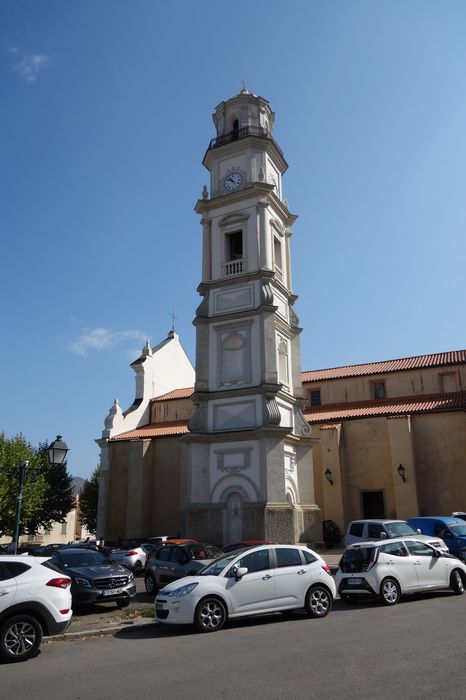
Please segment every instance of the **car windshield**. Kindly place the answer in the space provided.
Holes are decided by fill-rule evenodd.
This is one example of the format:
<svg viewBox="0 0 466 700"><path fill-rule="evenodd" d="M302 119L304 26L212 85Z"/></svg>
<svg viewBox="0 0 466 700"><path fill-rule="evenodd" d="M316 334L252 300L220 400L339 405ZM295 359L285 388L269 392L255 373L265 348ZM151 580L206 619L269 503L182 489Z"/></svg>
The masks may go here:
<svg viewBox="0 0 466 700"><path fill-rule="evenodd" d="M466 536L466 523L462 524L450 524L449 526L455 536Z"/></svg>
<svg viewBox="0 0 466 700"><path fill-rule="evenodd" d="M79 552L61 553L60 558L60 562L65 568L72 567L83 567L92 566L111 563L109 559L98 551L88 550L84 552Z"/></svg>
<svg viewBox="0 0 466 700"><path fill-rule="evenodd" d="M410 536L418 534L417 530L408 523L401 521L397 522L385 523L386 530L387 530L389 537Z"/></svg>
<svg viewBox="0 0 466 700"><path fill-rule="evenodd" d="M197 560L208 559L213 559L219 557L223 552L212 545L204 543L198 543L194 544L186 545L186 549L192 558Z"/></svg>
<svg viewBox="0 0 466 700"><path fill-rule="evenodd" d="M218 576L231 562L238 554L237 551L236 553L223 556L217 559L211 564L205 567L198 575L207 576Z"/></svg>

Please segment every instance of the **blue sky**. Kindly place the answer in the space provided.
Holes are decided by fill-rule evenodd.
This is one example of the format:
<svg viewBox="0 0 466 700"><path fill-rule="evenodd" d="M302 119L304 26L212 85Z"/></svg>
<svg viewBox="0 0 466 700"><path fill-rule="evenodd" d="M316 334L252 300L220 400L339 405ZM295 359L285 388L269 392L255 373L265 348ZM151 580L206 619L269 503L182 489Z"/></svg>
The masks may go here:
<svg viewBox="0 0 466 700"><path fill-rule="evenodd" d="M181 341L194 363L194 319L201 268L201 227L193 208L209 175L200 162L214 132L211 115L216 104L239 91L243 75L250 90L268 99L276 115L275 136L290 165L283 184L291 211L299 215L292 241L294 291L300 296L296 306L302 327L302 368L306 370L465 348L466 168L466 3L412 1L238 0L233 6L216 2L94 1L4 0L0 5L0 129L1 137L0 204L1 260L0 429L11 435L22 432L34 445L62 434L70 446L69 470L87 478L99 460L96 439L115 396L125 408L134 397L134 375L128 364L136 358L147 336L155 346L170 331L173 308Z"/></svg>

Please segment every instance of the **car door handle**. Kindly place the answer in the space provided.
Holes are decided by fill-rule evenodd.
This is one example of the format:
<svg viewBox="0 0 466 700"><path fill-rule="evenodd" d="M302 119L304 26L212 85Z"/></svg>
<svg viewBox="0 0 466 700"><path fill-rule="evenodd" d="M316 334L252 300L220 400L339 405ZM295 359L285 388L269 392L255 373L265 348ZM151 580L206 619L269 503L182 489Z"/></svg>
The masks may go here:
<svg viewBox="0 0 466 700"><path fill-rule="evenodd" d="M0 596L3 596L8 594L9 592L9 590L0 590Z"/></svg>
<svg viewBox="0 0 466 700"><path fill-rule="evenodd" d="M300 575L305 574L306 572L306 571L302 569L297 572L299 576Z"/></svg>
<svg viewBox="0 0 466 700"><path fill-rule="evenodd" d="M272 578L272 576L268 574L262 577L264 579L262 580L267 580Z"/></svg>

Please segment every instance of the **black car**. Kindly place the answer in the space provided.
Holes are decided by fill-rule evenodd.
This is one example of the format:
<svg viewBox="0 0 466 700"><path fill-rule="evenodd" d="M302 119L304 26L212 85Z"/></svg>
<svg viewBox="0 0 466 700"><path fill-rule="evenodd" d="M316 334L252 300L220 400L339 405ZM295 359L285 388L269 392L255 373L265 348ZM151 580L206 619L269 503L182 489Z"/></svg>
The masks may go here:
<svg viewBox="0 0 466 700"><path fill-rule="evenodd" d="M136 592L133 574L126 568L114 562L105 554L90 548L68 548L61 548L53 553L49 561L58 569L72 579L71 591L73 607L82 606L88 606L98 603L116 602L119 608L126 607Z"/></svg>
<svg viewBox="0 0 466 700"><path fill-rule="evenodd" d="M146 565L145 582L146 591L151 594L171 582L189 575L198 573L202 568L223 553L219 548L207 543L190 543L186 544L174 545L167 544L158 548L148 561Z"/></svg>

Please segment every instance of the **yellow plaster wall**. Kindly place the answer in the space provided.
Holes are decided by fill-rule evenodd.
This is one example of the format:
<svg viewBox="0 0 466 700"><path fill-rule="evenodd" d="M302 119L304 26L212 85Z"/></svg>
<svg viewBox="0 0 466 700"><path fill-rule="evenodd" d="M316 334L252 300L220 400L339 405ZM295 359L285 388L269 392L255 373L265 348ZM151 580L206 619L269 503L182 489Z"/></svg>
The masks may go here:
<svg viewBox="0 0 466 700"><path fill-rule="evenodd" d="M151 407L151 423L157 423L178 420L188 420L193 413L195 407L190 398L186 399L180 399L169 401L162 401L152 402Z"/></svg>
<svg viewBox="0 0 466 700"><path fill-rule="evenodd" d="M306 398L311 390L319 388L321 392L321 400L322 404L344 403L348 402L369 400L373 398L371 394L371 383L380 381L385 383L387 398L415 395L442 393L443 389L441 377L445 374L453 373L458 391L466 390L466 368L463 364L458 366L442 367L387 373L383 374L321 381L323 382L306 382L303 386Z"/></svg>
<svg viewBox="0 0 466 700"><path fill-rule="evenodd" d="M418 415L412 418L420 514L448 515L457 510L466 510L466 413L462 411Z"/></svg>

